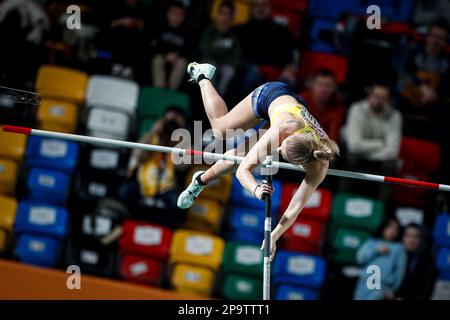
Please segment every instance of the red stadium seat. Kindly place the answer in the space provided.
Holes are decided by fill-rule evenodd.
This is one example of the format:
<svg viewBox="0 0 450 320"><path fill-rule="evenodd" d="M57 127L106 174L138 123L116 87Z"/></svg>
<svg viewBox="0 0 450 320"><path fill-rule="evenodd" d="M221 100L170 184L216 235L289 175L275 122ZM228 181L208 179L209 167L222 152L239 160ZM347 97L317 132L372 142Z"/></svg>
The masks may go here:
<svg viewBox="0 0 450 320"><path fill-rule="evenodd" d="M312 254L317 254L319 253L324 233L324 227L321 223L311 220L305 219L301 214L296 222L287 231L283 236L282 248L288 250L297 251Z"/></svg>
<svg viewBox="0 0 450 320"><path fill-rule="evenodd" d="M331 54L319 52L307 51L300 58L299 76L303 81L309 76L321 69L328 69L332 71L335 75L339 84L343 84L346 80L346 76L348 67L348 62L346 58L339 56Z"/></svg>
<svg viewBox="0 0 450 320"><path fill-rule="evenodd" d="M122 262L120 270L121 275L126 281L151 285L159 285L162 278L163 272L162 263L158 261L151 259L133 255L125 255Z"/></svg>
<svg viewBox="0 0 450 320"><path fill-rule="evenodd" d="M433 175L438 169L440 165L440 146L436 143L424 140L408 137L403 137L401 145L400 156L401 161L403 162L402 169L413 174L414 172Z"/></svg>
<svg viewBox="0 0 450 320"><path fill-rule="evenodd" d="M134 254L153 258L161 261L165 261L169 254L172 236L171 230L165 227L154 224L133 220L126 220L123 225L123 235L120 241L120 250L124 253Z"/></svg>
<svg viewBox="0 0 450 320"><path fill-rule="evenodd" d="M440 167L440 146L436 143L424 140L408 137L403 137L401 145L400 156L399 155L401 165L399 175L402 178L410 179L414 180L431 181L434 175ZM415 188L400 186L395 186L394 199L401 204L416 207L420 207L425 205L427 195L429 190L421 188Z"/></svg>
<svg viewBox="0 0 450 320"><path fill-rule="evenodd" d="M325 189L319 188L311 197L307 204L301 213L301 217L320 222L325 224L328 220L331 212L332 199L332 195L330 191ZM286 210L293 195L300 185L296 183L287 183L283 185L281 200L280 213L282 214Z"/></svg>

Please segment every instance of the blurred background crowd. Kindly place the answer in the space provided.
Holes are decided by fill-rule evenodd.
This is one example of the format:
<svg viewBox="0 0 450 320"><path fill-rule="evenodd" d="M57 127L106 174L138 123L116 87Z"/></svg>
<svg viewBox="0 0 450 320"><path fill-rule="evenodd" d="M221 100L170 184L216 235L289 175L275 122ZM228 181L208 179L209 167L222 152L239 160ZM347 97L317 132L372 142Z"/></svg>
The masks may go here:
<svg viewBox="0 0 450 320"><path fill-rule="evenodd" d="M218 66L214 84L230 108L265 81L285 81L307 101L309 111L343 150L335 168L449 184L449 131L450 77L449 43L450 3L445 0L333 0L186 0L182 1L130 0L93 1L5 0L0 1L0 85L39 92L44 99L39 107L11 103L0 95L0 124L15 124L57 131L172 146L171 133L178 128L192 129L193 120L201 120L206 131L207 121L197 87L187 82L186 67L190 61L208 62ZM169 155L102 147L33 137L28 139L0 132L0 249L4 258L55 268L76 264L90 274L214 297L233 299L258 299L261 294L261 246L264 206L243 191L233 176L224 178L204 193L194 207L186 211L176 208L176 198L199 166L175 165ZM290 230L281 241L273 267L274 295L277 299L450 299L450 220L447 194L427 190L328 177ZM302 178L302 174L281 171L275 179L274 215L276 223ZM81 30L67 28L67 6L77 4L81 13ZM375 265L381 269L382 291L367 287L368 267ZM369 28L367 9L370 4L380 6L381 29ZM212 137L194 137L206 145Z"/></svg>

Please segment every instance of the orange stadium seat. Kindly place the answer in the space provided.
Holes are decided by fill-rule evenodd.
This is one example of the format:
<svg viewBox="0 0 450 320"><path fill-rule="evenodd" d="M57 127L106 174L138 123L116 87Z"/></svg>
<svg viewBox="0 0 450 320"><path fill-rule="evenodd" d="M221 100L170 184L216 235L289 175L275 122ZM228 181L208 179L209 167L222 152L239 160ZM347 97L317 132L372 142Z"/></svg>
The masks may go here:
<svg viewBox="0 0 450 320"><path fill-rule="evenodd" d="M188 211L187 216L187 220L185 224L185 228L195 230L207 232L218 232L222 221L222 212L220 204L217 201L206 199L202 195L196 202Z"/></svg>
<svg viewBox="0 0 450 320"><path fill-rule="evenodd" d="M214 279L214 272L209 269L191 265L185 264L178 264L173 268L171 279L171 283L175 290L179 292L190 293L195 293L203 295L208 296L210 295L213 287Z"/></svg>
<svg viewBox="0 0 450 320"><path fill-rule="evenodd" d="M13 228L15 220L18 204L17 206L17 202L14 198L0 195L0 229L2 229L6 231L11 231Z"/></svg>
<svg viewBox="0 0 450 320"><path fill-rule="evenodd" d="M169 262L172 266L177 263L187 263L216 270L220 267L222 260L224 248L224 241L219 237L200 232L187 230L177 230L174 234L171 247Z"/></svg>
<svg viewBox="0 0 450 320"><path fill-rule="evenodd" d="M65 100L79 104L85 101L85 97L88 78L86 73L73 69L62 67L48 65L44 65L39 68L36 83L36 89L43 97L59 99Z"/></svg>
<svg viewBox="0 0 450 320"><path fill-rule="evenodd" d="M62 101L50 99L44 99L38 109L37 118L39 122L39 129L53 131L68 133L73 133L76 128L78 116L78 107L73 103Z"/></svg>
<svg viewBox="0 0 450 320"><path fill-rule="evenodd" d="M18 170L18 166L16 162L6 159L0 159L0 193L5 194L13 194L16 185Z"/></svg>
<svg viewBox="0 0 450 320"><path fill-rule="evenodd" d="M18 162L21 162L25 153L26 143L27 137L24 135L4 132L2 129L3 125L0 125L0 158L6 158L11 159Z"/></svg>

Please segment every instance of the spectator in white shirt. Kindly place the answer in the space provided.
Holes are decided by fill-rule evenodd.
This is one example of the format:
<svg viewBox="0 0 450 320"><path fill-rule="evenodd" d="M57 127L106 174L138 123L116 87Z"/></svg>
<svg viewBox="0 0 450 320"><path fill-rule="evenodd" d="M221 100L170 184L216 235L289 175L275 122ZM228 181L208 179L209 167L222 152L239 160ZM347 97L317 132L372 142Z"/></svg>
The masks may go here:
<svg viewBox="0 0 450 320"><path fill-rule="evenodd" d="M390 101L390 90L388 86L381 84L374 84L370 88L366 99L352 104L349 110L345 127L343 131L343 139L347 150L346 163L347 170L355 170L368 172L372 172L383 175L394 175L396 171L396 161L399 155L402 132L402 118L400 113L391 106ZM384 192L378 193L379 197L388 196L388 188L383 187ZM370 186L366 185L365 189Z"/></svg>

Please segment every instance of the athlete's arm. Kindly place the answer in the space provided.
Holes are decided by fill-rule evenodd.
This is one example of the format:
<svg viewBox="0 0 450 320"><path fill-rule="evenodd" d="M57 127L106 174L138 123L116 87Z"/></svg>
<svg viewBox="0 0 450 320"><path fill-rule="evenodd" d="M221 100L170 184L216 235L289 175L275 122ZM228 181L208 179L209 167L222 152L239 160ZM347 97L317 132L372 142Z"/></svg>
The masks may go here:
<svg viewBox="0 0 450 320"><path fill-rule="evenodd" d="M252 173L253 169L265 160L266 156L278 147L279 143L279 128L271 127L265 132L255 145L251 148L246 156L237 169L236 176L244 188L253 194L258 185L258 184ZM263 193L271 193L272 190L265 185L257 190L256 195L261 199Z"/></svg>
<svg viewBox="0 0 450 320"><path fill-rule="evenodd" d="M295 194L292 198L288 207L281 218L278 224L272 233L273 240L277 241L283 233L291 227L313 193L323 180L325 178L329 165L329 161L314 161L316 162L304 166L306 175Z"/></svg>

